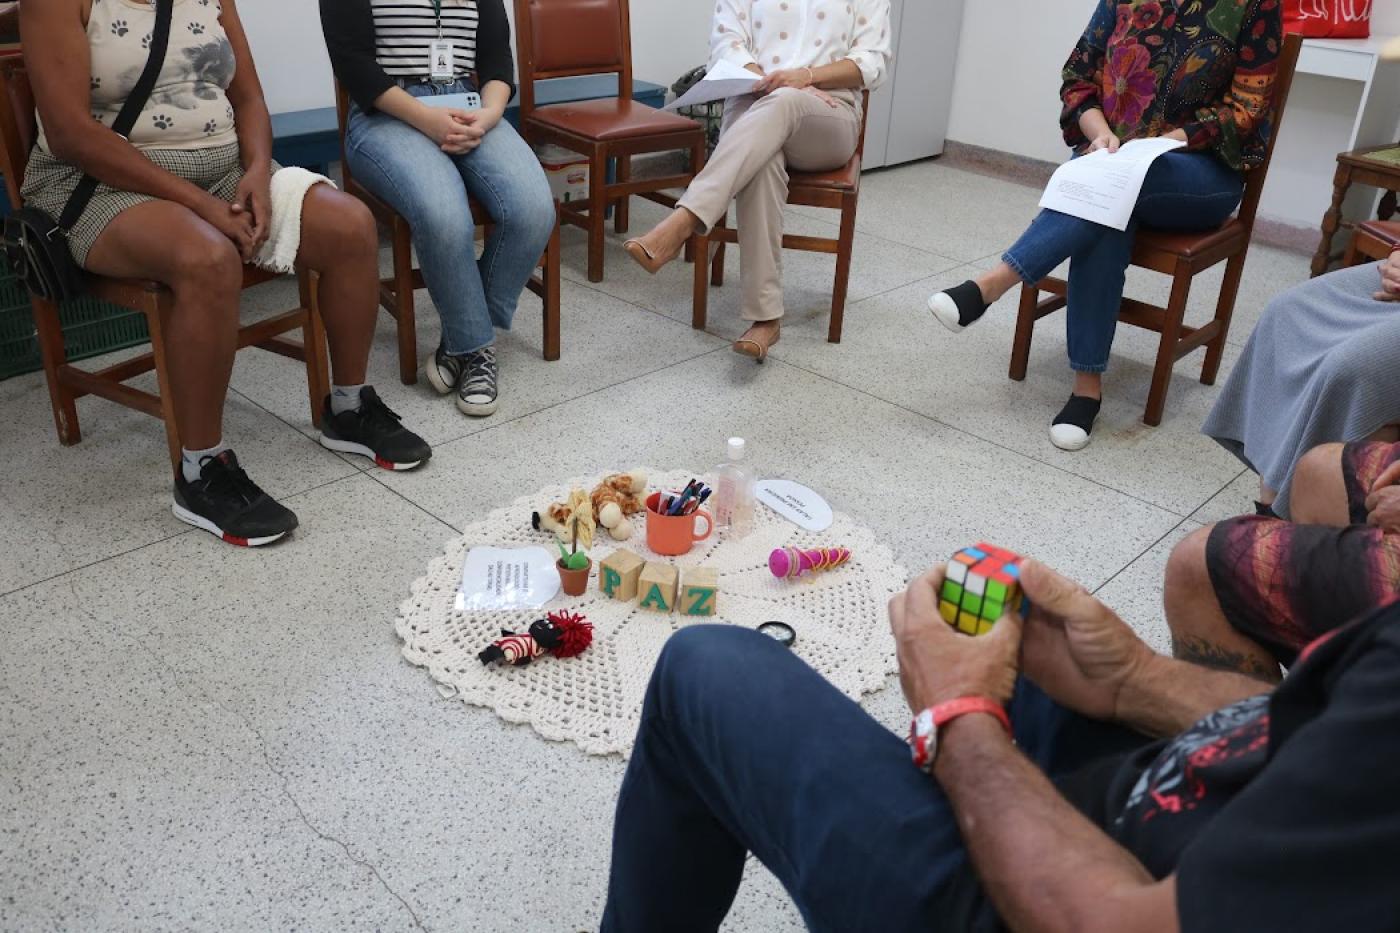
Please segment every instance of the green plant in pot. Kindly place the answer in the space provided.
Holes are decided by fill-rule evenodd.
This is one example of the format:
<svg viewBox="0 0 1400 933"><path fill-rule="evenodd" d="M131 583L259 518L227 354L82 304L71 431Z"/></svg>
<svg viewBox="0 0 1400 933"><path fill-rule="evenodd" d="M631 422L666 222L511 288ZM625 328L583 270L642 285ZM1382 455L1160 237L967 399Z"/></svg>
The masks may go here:
<svg viewBox="0 0 1400 933"><path fill-rule="evenodd" d="M592 563L586 552L579 549L578 542L578 522L575 518L572 527L572 550L566 549L563 543L559 543L561 557L557 564L563 591L568 596L581 596L586 590Z"/></svg>

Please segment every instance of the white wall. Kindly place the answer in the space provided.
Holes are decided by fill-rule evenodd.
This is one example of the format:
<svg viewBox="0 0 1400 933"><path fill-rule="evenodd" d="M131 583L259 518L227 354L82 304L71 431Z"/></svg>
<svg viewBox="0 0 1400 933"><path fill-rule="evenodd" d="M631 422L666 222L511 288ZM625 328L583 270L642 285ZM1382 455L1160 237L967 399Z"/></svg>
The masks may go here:
<svg viewBox="0 0 1400 933"><path fill-rule="evenodd" d="M321 33L318 0L240 0L239 9L248 33L270 108L275 113L329 106L333 103L330 68ZM683 73L706 62L712 6L705 0L631 0L634 70L636 78L668 86ZM513 0L506 0L507 9L513 13Z"/></svg>

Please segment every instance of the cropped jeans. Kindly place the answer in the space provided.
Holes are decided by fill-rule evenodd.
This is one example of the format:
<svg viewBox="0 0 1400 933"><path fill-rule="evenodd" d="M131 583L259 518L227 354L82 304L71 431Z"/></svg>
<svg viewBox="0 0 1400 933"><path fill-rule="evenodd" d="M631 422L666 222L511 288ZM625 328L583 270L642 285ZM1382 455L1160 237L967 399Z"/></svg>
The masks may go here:
<svg viewBox="0 0 1400 933"><path fill-rule="evenodd" d="M380 110L368 114L353 106L348 122L345 154L354 178L407 219L426 285L441 318L443 347L458 356L493 344L496 328L509 329L521 294L540 259L557 221L550 186L534 152L505 120L488 132L477 148L463 155L448 155L418 129ZM494 224L482 255L474 262L475 230L468 195L482 205ZM463 81L452 84L404 84L404 89L415 97L466 92L475 88Z"/></svg>
<svg viewBox="0 0 1400 933"><path fill-rule="evenodd" d="M1068 277L1067 338L1070 367L1077 372L1103 373L1107 368L1137 226L1175 231L1209 230L1226 221L1241 201L1244 177L1210 153L1172 151L1157 159L1149 170L1127 231L1121 231L1052 210L1043 210L1023 235L1002 257L1028 285L1040 281L1068 258L1071 263Z"/></svg>

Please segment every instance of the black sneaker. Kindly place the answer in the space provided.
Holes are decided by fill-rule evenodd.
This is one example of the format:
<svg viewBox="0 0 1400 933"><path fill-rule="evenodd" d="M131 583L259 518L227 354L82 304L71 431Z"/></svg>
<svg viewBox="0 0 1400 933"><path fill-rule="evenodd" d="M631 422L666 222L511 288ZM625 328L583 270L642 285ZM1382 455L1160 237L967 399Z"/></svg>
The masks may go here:
<svg viewBox="0 0 1400 933"><path fill-rule="evenodd" d="M461 356L465 367L457 387L457 407L465 414L475 417L484 417L493 414L497 408L498 386L498 369L494 345Z"/></svg>
<svg viewBox="0 0 1400 933"><path fill-rule="evenodd" d="M466 367L464 356L455 356L448 354L440 343L435 353L424 362L424 368L428 381L441 396L454 392Z"/></svg>
<svg viewBox="0 0 1400 933"><path fill-rule="evenodd" d="M974 323L982 316L990 306L984 301L980 287L971 279L957 286L934 294L928 301L928 306L933 315L950 330L957 333Z"/></svg>
<svg viewBox="0 0 1400 933"><path fill-rule="evenodd" d="M1101 407L1101 400L1072 394L1069 400L1053 421L1050 432L1052 443L1061 450L1072 451L1080 450L1088 445L1094 422L1098 415Z"/></svg>
<svg viewBox="0 0 1400 933"><path fill-rule="evenodd" d="M372 387L361 388L361 408L334 415L328 396L323 407L320 444L328 449L372 458L378 466L387 470L400 471L413 469L431 457L431 448L425 441L401 425L401 418L381 401Z"/></svg>
<svg viewBox="0 0 1400 933"><path fill-rule="evenodd" d="M230 449L215 456L202 459L200 479L187 483L177 467L172 512L180 520L209 532L236 546L255 547L272 544L299 526L296 515L263 492L239 466L236 456Z"/></svg>

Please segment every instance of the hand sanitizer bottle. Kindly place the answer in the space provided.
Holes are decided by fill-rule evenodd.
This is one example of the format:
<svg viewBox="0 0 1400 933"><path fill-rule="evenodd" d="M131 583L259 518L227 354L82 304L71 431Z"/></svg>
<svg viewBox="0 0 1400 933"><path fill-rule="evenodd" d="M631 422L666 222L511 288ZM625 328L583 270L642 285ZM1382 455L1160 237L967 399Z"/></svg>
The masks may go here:
<svg viewBox="0 0 1400 933"><path fill-rule="evenodd" d="M715 518L717 531L729 537L742 538L752 530L755 504L755 477L743 462L746 451L746 443L743 438L733 437L728 440L726 461L717 468L718 479L716 493Z"/></svg>

